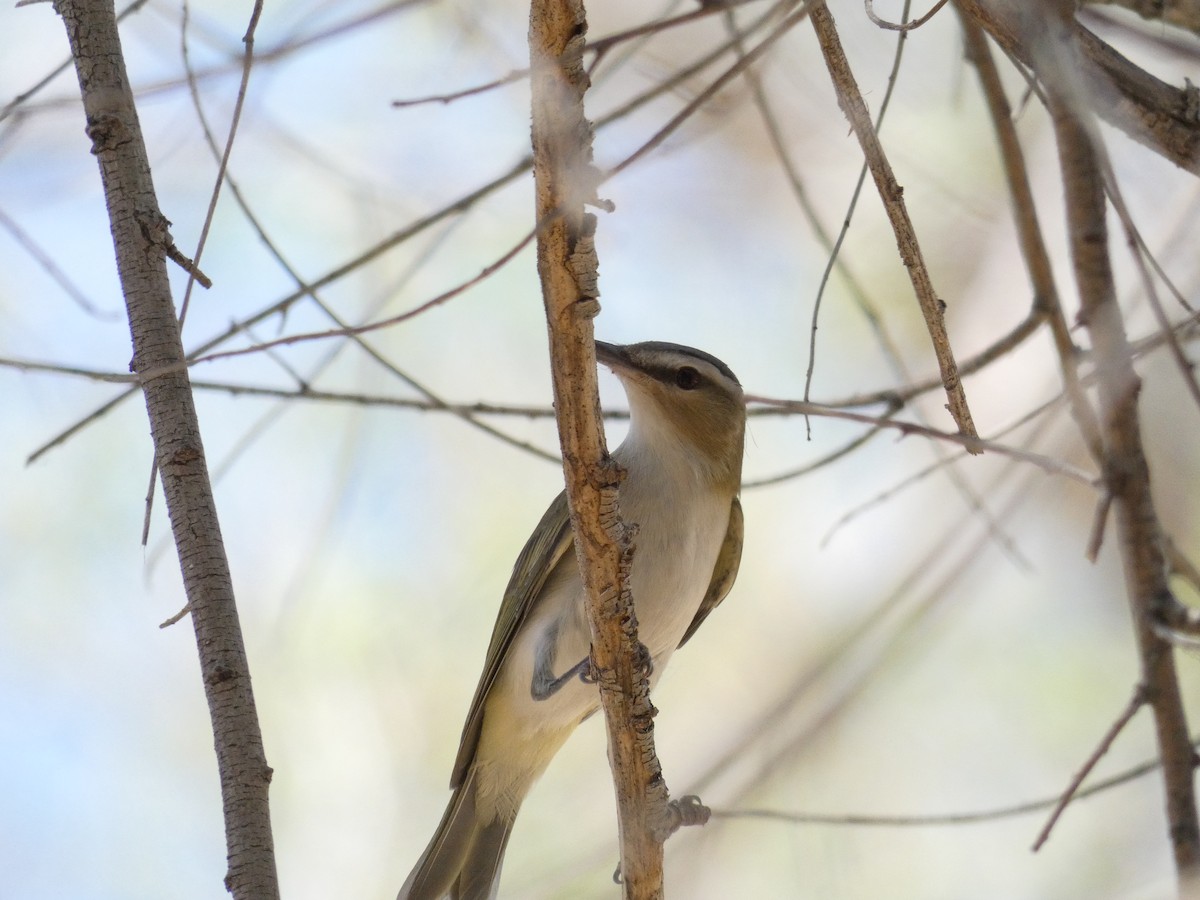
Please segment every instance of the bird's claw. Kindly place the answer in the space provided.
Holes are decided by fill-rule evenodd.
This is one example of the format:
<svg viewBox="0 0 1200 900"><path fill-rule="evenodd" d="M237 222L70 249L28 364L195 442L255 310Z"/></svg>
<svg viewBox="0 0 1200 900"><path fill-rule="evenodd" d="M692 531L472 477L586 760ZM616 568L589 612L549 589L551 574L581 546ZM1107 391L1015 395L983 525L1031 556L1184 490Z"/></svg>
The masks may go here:
<svg viewBox="0 0 1200 900"><path fill-rule="evenodd" d="M583 684L590 685L596 684L599 680L598 670L590 656L589 656L579 668L578 677Z"/></svg>
<svg viewBox="0 0 1200 900"><path fill-rule="evenodd" d="M703 804L697 795L687 795L677 799L669 800L666 805L662 822L658 830L658 839L664 841L680 828L689 826L706 825L711 816L711 810Z"/></svg>
<svg viewBox="0 0 1200 900"><path fill-rule="evenodd" d="M635 662L640 672L644 677L648 678L653 674L654 668L654 663L653 658L649 650L644 644L639 641L635 653Z"/></svg>

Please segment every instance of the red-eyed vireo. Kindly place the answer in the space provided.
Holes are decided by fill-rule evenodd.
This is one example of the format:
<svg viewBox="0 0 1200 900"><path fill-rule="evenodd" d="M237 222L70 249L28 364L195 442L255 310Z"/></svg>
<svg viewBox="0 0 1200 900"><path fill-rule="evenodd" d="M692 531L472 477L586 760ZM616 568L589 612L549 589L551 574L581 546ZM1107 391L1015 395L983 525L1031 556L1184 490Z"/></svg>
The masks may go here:
<svg viewBox="0 0 1200 900"><path fill-rule="evenodd" d="M505 848L523 798L573 730L600 707L597 687L587 681L590 633L565 496L561 493L549 507L518 557L498 614L482 675L468 713L451 780L453 795L431 842L398 894L398 900L433 900L448 895L457 900L482 900L496 896ZM597 358L621 378L632 414L628 436L612 455L628 472L618 491L622 519L637 526L630 578L641 640L652 658L651 685L658 679L675 649L683 645L727 594L736 576L742 549L743 521L739 499L746 412L740 383L725 363L702 351L670 343L650 342L621 346L596 341Z"/></svg>

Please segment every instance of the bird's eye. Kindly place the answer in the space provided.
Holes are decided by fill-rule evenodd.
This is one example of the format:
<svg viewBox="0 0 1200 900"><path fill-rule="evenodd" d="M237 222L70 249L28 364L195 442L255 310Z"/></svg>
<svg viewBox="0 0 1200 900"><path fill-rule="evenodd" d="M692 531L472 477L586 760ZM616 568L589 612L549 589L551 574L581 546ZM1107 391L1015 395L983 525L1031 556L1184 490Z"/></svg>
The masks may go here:
<svg viewBox="0 0 1200 900"><path fill-rule="evenodd" d="M688 366L684 366L677 371L675 378L675 382L678 387L684 390L693 390L699 386L701 381L701 377L699 373L695 368Z"/></svg>

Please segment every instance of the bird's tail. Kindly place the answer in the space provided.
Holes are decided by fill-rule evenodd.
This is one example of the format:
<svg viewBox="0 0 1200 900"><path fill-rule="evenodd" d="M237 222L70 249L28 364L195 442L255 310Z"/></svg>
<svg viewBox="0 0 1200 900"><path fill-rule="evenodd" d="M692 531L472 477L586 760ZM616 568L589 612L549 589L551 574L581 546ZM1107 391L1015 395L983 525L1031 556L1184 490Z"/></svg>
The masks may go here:
<svg viewBox="0 0 1200 900"><path fill-rule="evenodd" d="M504 854L516 815L481 821L477 808L474 770L470 770L463 782L455 790L432 839L398 894L397 900L437 900L449 894L454 900L487 900L496 896Z"/></svg>

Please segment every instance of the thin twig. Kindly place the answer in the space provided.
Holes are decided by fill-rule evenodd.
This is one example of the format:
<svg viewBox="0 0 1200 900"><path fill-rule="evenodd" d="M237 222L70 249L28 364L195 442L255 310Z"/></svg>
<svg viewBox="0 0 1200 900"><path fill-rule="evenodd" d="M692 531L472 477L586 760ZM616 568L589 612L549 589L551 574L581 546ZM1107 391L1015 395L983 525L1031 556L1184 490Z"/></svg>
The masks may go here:
<svg viewBox="0 0 1200 900"><path fill-rule="evenodd" d="M904 435L914 434L956 444L965 448L968 453L975 454L985 451L993 452L1032 464L1048 473L1064 476L1089 487L1096 487L1097 479L1075 466L1046 456L978 437L943 431L909 422L826 407L822 405L746 394L746 402L770 405L788 409L800 414L819 415L897 430Z"/></svg>
<svg viewBox="0 0 1200 900"><path fill-rule="evenodd" d="M743 489L753 489L772 486L808 475L846 457L882 432L884 428L876 426L868 429L858 436L837 449L801 467L772 475L746 481L742 485Z"/></svg>
<svg viewBox="0 0 1200 900"><path fill-rule="evenodd" d="M80 287L76 285L57 263L32 237L22 226L0 208L0 224L43 270L62 290L73 301L84 311L98 319L114 322L123 317L117 310L105 311L90 300Z"/></svg>
<svg viewBox="0 0 1200 900"><path fill-rule="evenodd" d="M317 340L360 335L396 325L416 317L439 305L448 301L474 287L508 264L534 240L535 232L531 231L519 240L516 244L474 276L411 309L390 317L356 326L348 326L320 331L294 334L239 349L212 353L189 360L188 366L229 358L258 353L273 347L286 346ZM143 378L155 377L163 372L145 372ZM315 286L310 286L309 291L301 291L297 296L309 295Z"/></svg>
<svg viewBox="0 0 1200 900"><path fill-rule="evenodd" d="M1128 246L1138 272L1144 292L1171 356L1196 407L1200 409L1200 385L1197 381L1195 367L1184 353L1164 309L1149 268L1146 258L1153 258L1129 212L1106 152L1101 148L1097 153L1100 166L1104 174L1107 195L1125 230ZM1154 268L1162 275L1162 271L1155 261Z"/></svg>
<svg viewBox="0 0 1200 900"><path fill-rule="evenodd" d="M22 106L43 89L53 82L58 76L72 67L73 60L70 56L32 86L14 97L0 112L0 123L12 115ZM149 0L134 0L117 15L118 24L128 16L141 10ZM23 5L17 2L17 6Z"/></svg>
<svg viewBox="0 0 1200 900"><path fill-rule="evenodd" d="M966 450L937 461L905 478L863 503L850 509L829 527L821 538L820 547L826 546L839 530L870 509L893 498L909 487L919 483L935 472L964 458ZM996 437L1002 437L1040 418L1060 405L1062 399L1060 395L1021 416L1014 422L998 431ZM1027 570L1033 568L1016 547L1005 547L1011 557ZM1050 419L1043 419L1039 429L1049 423Z"/></svg>
<svg viewBox="0 0 1200 900"><path fill-rule="evenodd" d="M998 338L990 345L961 363L959 367L960 376L965 377L984 370L992 363L1013 351L1036 333L1042 321L1041 313L1031 312L1010 330ZM919 396L941 387L943 383L939 377L931 377L910 384L837 398L823 404L828 407L851 408L876 405L880 403L906 405Z"/></svg>
<svg viewBox="0 0 1200 900"><path fill-rule="evenodd" d="M950 596L953 585L978 561L983 546L992 538L984 532L954 556L952 546L967 534L974 516L967 510L945 528L920 558L915 559L889 594L859 616L815 661L809 661L777 694L778 699L743 730L741 738L688 787L703 792L723 773L750 757L758 761L753 777L732 795L741 798L787 762L794 761L799 750L826 728L883 669L898 646L912 646L912 631ZM826 698L820 708L764 758L762 748L776 744L767 737L787 724L791 713L824 681L833 681L837 672L837 695ZM1005 479L1022 470L1015 460L1006 460L985 493L994 497ZM998 515L1003 522L1033 493L1027 488L1015 493ZM916 600L909 596L933 570L945 566L947 571ZM1028 472L1026 486L1033 474Z"/></svg>
<svg viewBox="0 0 1200 900"><path fill-rule="evenodd" d="M198 268L215 214L245 103L254 56L254 36L262 11L262 0L255 0L243 39L244 47L241 75L223 151L220 155L217 175L215 179L191 263ZM204 112L194 71L190 63L187 35L189 19L189 4L184 0L180 33L181 52L191 100L210 146L214 141L212 132ZM181 325L186 321L194 281L199 280L196 271L190 271L179 313Z"/></svg>
<svg viewBox="0 0 1200 900"><path fill-rule="evenodd" d="M725 8L751 4L758 0L723 0L719 3L705 3L698 9L666 19L658 20L594 40L588 42L586 52L605 53L613 46L648 35L661 33L667 30L702 19L708 16L721 13ZM777 0L772 6L768 15L773 15L778 11L794 4L797 0Z"/></svg>
<svg viewBox="0 0 1200 900"><path fill-rule="evenodd" d="M652 136L633 152L603 173L600 180L602 184L614 177L659 146L700 108L728 84L743 73L781 38L808 16L812 3L808 2L786 17L755 46L740 56L734 64L728 68L710 83Z"/></svg>
<svg viewBox="0 0 1200 900"><path fill-rule="evenodd" d="M865 155L895 235L900 256L908 272L931 339L948 401L948 408L961 433L969 437L977 435L945 326L943 301L936 295L903 196L875 130L840 41L834 20L826 3L813 6L811 20L841 107L847 117Z"/></svg>
<svg viewBox="0 0 1200 900"><path fill-rule="evenodd" d="M595 56L594 63L608 54L609 49L624 43L661 34L673 28L705 18L717 12L748 4L757 0L726 0L720 4L705 5L699 9L666 19L657 19L651 22L588 42L584 52ZM468 88L410 99L393 100L391 104L393 108L406 108L437 103L445 105L466 98L489 92L528 78L530 70L526 67L514 70L503 76Z"/></svg>
<svg viewBox="0 0 1200 900"><path fill-rule="evenodd" d="M1040 832L1031 848L1033 852L1038 852L1048 839L1056 823L1071 801L1076 797L1079 788L1122 731L1146 702L1145 686L1139 683L1125 708L1104 734L1096 748L1073 778L1054 806L1052 813Z"/></svg>
<svg viewBox="0 0 1200 900"><path fill-rule="evenodd" d="M871 22L880 28L906 33L921 27L934 17L947 2L947 0L938 0L927 14L909 22L906 15L905 20L899 23L894 23L881 18L874 12L874 0L865 0L865 7L867 15Z"/></svg>
<svg viewBox="0 0 1200 900"><path fill-rule="evenodd" d="M531 444L475 419L469 411L453 407L432 391L389 360L365 340L361 334L352 333L352 328L365 326L351 326L326 303L316 289L305 283L299 272L284 257L252 209L236 181L226 170L225 178L242 213L272 256L319 310L331 321L372 359L386 370L425 397L433 409L443 409L458 416L468 424L509 445L549 462L560 463L559 457ZM299 377L280 359L275 361L290 372L299 385L306 387L312 383L313 374L306 378ZM386 295L391 296L417 272L415 264ZM274 349L274 342L267 341L254 345L270 352ZM209 134L209 144L213 153L219 155L215 142ZM198 359L189 364L204 360Z"/></svg>
<svg viewBox="0 0 1200 900"><path fill-rule="evenodd" d="M242 333L248 328L273 316L285 314L297 301L317 290L340 280L387 252L453 215L472 207L480 200L512 182L528 171L530 161L526 157L504 174L436 211L412 223L320 277L289 293L282 298L230 326L189 353L187 358L193 360ZM50 450L60 445L87 426L101 418L135 392L136 388L131 388L106 402L37 448L27 459L27 463L32 463Z"/></svg>
<svg viewBox="0 0 1200 900"><path fill-rule="evenodd" d="M813 825L908 828L954 826L966 824L985 824L1042 812L1054 808L1063 798L1059 795L1027 802L973 811L939 814L887 815L802 813L765 809L711 809L712 818L725 820L754 819L801 825ZM1157 759L1153 759L1075 791L1072 800L1077 801L1097 795L1144 777L1158 770L1162 765ZM1200 740L1193 740L1193 747L1200 747Z"/></svg>
<svg viewBox="0 0 1200 900"><path fill-rule="evenodd" d="M481 94L528 78L529 72L528 68L524 68L513 71L506 75L488 82L468 88L456 91L405 100L394 100L391 104L393 108L407 108L434 103L449 104L457 100Z"/></svg>
<svg viewBox="0 0 1200 900"><path fill-rule="evenodd" d="M836 239L827 248L828 257L814 298L809 333L808 360L805 376L804 400L809 402L815 371L818 325L822 304L831 273L836 265L840 265L842 260L841 249L848 234L869 169L865 160L861 167ZM897 40L890 72L874 125L876 133L880 132L896 87L907 36L903 31ZM878 317L871 308L867 317L877 334L881 345L898 376L904 380L911 380L903 362L901 355L883 329ZM911 0L905 0L902 16L907 21Z"/></svg>

